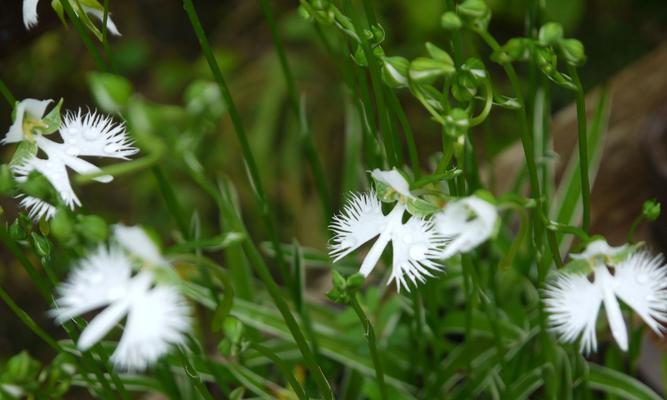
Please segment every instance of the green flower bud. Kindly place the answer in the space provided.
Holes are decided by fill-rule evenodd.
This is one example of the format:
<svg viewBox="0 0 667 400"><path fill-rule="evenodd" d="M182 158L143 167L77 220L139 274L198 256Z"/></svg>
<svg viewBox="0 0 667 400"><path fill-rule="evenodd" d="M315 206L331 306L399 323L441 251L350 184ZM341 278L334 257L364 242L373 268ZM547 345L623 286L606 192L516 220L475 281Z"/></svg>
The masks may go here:
<svg viewBox="0 0 667 400"><path fill-rule="evenodd" d="M51 253L51 244L48 239L34 232L31 234L32 240L32 244L36 254L43 258L48 258Z"/></svg>
<svg viewBox="0 0 667 400"><path fill-rule="evenodd" d="M525 61L529 58L532 45L532 40L525 38L515 38L511 39L497 51L492 54L491 58L495 63L503 64L515 61Z"/></svg>
<svg viewBox="0 0 667 400"><path fill-rule="evenodd" d="M465 135L469 128L470 124L468 113L464 110L459 108L453 108L445 118L445 129L446 133L452 137L459 137Z"/></svg>
<svg viewBox="0 0 667 400"><path fill-rule="evenodd" d="M364 283L366 278L361 274L360 273L356 273L352 275L347 279L347 286L348 290L352 291L356 291L363 286Z"/></svg>
<svg viewBox="0 0 667 400"><path fill-rule="evenodd" d="M408 60L402 57L385 57L383 60L382 76L385 83L392 88L398 88L407 86L408 82L408 75L410 64Z"/></svg>
<svg viewBox="0 0 667 400"><path fill-rule="evenodd" d="M101 218L94 215L88 216L79 216L78 224L76 227L77 232L81 234L87 241L95 243L106 240L108 236L108 227L105 221Z"/></svg>
<svg viewBox="0 0 667 400"><path fill-rule="evenodd" d="M358 45L355 50L352 56L353 59L357 65L364 67L368 65L367 60L365 53L360 45Z"/></svg>
<svg viewBox="0 0 667 400"><path fill-rule="evenodd" d="M444 64L450 65L450 66L454 67L454 63L452 59L448 53L444 50L433 44L428 41L425 45L427 51L431 57L433 59Z"/></svg>
<svg viewBox="0 0 667 400"><path fill-rule="evenodd" d="M460 29L462 25L462 21L456 13L452 12L447 12L442 15L441 20L441 25L444 29L451 30L456 30Z"/></svg>
<svg viewBox="0 0 667 400"><path fill-rule="evenodd" d="M60 209L55 215L50 224L51 231L56 239L62 242L67 242L73 237L74 233L74 224L66 210Z"/></svg>
<svg viewBox="0 0 667 400"><path fill-rule="evenodd" d="M7 362L3 376L8 382L25 383L33 383L37 376L41 367L39 362L31 358L27 352L24 351L13 357Z"/></svg>
<svg viewBox="0 0 667 400"><path fill-rule="evenodd" d="M410 79L415 82L422 83L430 83L439 77L450 75L456 71L453 65L445 62L423 57L419 57L411 62L409 72Z"/></svg>
<svg viewBox="0 0 667 400"><path fill-rule="evenodd" d="M644 203L642 211L643 215L646 219L650 221L654 221L660 216L661 210L661 204L654 199L650 199Z"/></svg>
<svg viewBox="0 0 667 400"><path fill-rule="evenodd" d="M475 18L479 18L484 17L489 14L489 10L484 0L465 0L457 6L457 12L462 15Z"/></svg>
<svg viewBox="0 0 667 400"><path fill-rule="evenodd" d="M563 29L561 25L557 23L550 22L542 26L539 31L538 38L541 43L551 45L555 44L563 38Z"/></svg>
<svg viewBox="0 0 667 400"><path fill-rule="evenodd" d="M227 317L223 323L223 331L226 337L230 339L234 343L238 343L241 339L244 331L244 327L241 321L234 317Z"/></svg>
<svg viewBox="0 0 667 400"><path fill-rule="evenodd" d="M26 228L20 222L18 217L9 227L9 234L10 238L14 241L18 241L26 239L28 234Z"/></svg>
<svg viewBox="0 0 667 400"><path fill-rule="evenodd" d="M584 63L586 58L583 44L579 40L573 39L564 39L559 41L559 45L564 58L568 64L575 65L575 66L580 65Z"/></svg>

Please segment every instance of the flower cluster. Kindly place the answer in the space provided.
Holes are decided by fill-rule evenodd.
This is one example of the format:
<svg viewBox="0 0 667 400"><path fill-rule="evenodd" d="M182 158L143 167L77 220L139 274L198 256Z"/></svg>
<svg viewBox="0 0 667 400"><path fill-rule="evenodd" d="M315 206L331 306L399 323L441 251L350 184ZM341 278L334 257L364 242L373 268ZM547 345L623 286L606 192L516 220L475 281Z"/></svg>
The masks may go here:
<svg viewBox="0 0 667 400"><path fill-rule="evenodd" d="M173 346L183 343L190 324L187 304L173 285L163 283L156 280L156 271L170 267L160 251L141 228L118 225L114 228L114 241L109 247L101 245L78 263L67 281L57 289L58 296L51 314L59 324L88 312L105 307L89 324L80 335L77 346L81 351L85 351L101 340L113 327L126 318L124 330L116 349L110 359L118 368L135 371L142 370L152 365Z"/></svg>
<svg viewBox="0 0 667 400"><path fill-rule="evenodd" d="M82 204L72 189L67 170L69 168L80 174L91 174L100 172L99 168L80 157L100 157L124 159L139 152L132 145L123 124L116 124L111 118L95 112L70 112L65 114L61 123L60 104L45 117L46 109L53 100L43 100L27 99L17 103L14 122L0 143L4 144L28 142L27 152L21 152L19 159L14 158L12 169L17 182L25 182L31 172L36 171L43 175L53 187L64 204L72 209ZM54 216L56 207L43 200L31 196L21 195L21 205L28 210L31 217L36 220L43 218L49 219ZM56 142L46 137L49 134L57 130L62 142ZM101 175L94 179L99 182L109 183L113 178L108 175ZM46 159L38 157L38 150L46 154Z"/></svg>
<svg viewBox="0 0 667 400"><path fill-rule="evenodd" d="M486 201L474 196L450 201L445 208L438 212L430 218L412 215L404 222L404 216L410 203L419 199L410 192L409 184L397 170L382 171L376 169L370 173L376 184L376 189L369 192L352 194L341 212L334 217L330 226L334 234L330 247L330 253L336 262L346 256L373 238L378 237L368 252L361 265L360 274L368 276L379 260L386 247L391 242L393 254L392 269L388 282L395 281L399 291L403 288L409 289L408 280L413 284L423 282L435 272L442 270L441 260L469 251L489 238L495 230L497 215L495 207ZM392 209L386 216L382 209L382 200L395 204Z"/></svg>
<svg viewBox="0 0 667 400"><path fill-rule="evenodd" d="M636 312L655 333L660 334L664 328L660 323L667 322L667 272L662 255L653 256L645 250L640 250L635 246L611 247L604 239L590 242L583 253L570 255L573 260L552 279L545 290L545 305L553 331L565 342L574 342L580 339L581 352L588 353L597 349L596 324L600 308L603 303L613 338L624 352L628 350L628 334L619 303L618 298Z"/></svg>

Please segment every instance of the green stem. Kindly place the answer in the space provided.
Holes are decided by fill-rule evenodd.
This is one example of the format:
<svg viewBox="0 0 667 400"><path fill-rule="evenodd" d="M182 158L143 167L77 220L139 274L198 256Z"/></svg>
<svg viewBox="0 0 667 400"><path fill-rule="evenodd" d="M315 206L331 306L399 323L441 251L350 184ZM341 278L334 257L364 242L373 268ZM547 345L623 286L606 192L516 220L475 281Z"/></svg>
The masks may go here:
<svg viewBox="0 0 667 400"><path fill-rule="evenodd" d="M16 315L23 323L39 337L57 352L62 352L64 351L60 344L52 338L41 328L37 324L27 313L16 304L5 290L0 285L0 298Z"/></svg>
<svg viewBox="0 0 667 400"><path fill-rule="evenodd" d="M15 98L9 89L4 82L0 78L0 92L5 99L8 103L12 110L16 102Z"/></svg>
<svg viewBox="0 0 667 400"><path fill-rule="evenodd" d="M300 107L293 75L287 59L282 41L276 27L272 9L268 0L259 0L263 12L269 26L273 41L283 74L285 79L290 107L295 116L300 119L305 119L305 111ZM332 209L329 192L326 182L321 162L318 156L314 146L311 133L305 121L302 121L301 127L303 131L302 136L304 150L314 176L316 185L322 204L323 212L327 222L329 221Z"/></svg>
<svg viewBox="0 0 667 400"><path fill-rule="evenodd" d="M375 333L371 323L361 306L356 295L353 295L350 304L360 320L364 329L364 335L366 336L370 353L375 367L378 383L380 390L380 399L389 399L384 376L384 372L377 348Z"/></svg>
<svg viewBox="0 0 667 400"><path fill-rule="evenodd" d="M578 125L578 142L580 166L580 173L582 200L583 209L582 228L588 232L590 225L590 190L588 160L588 146L586 120L586 115L585 96L582 85L575 66L568 65L568 69L572 77L574 83L577 89L576 94L577 121Z"/></svg>
<svg viewBox="0 0 667 400"><path fill-rule="evenodd" d="M256 195L256 199L263 221L267 228L271 241L276 253L279 269L284 281L290 286L291 279L284 258L283 250L280 246L272 219L267 198L251 148L240 116L209 43L202 26L192 0L183 0L183 5L196 35L203 53L218 85L228 110L230 118L238 139L241 145L244 158L249 174L252 186Z"/></svg>
<svg viewBox="0 0 667 400"><path fill-rule="evenodd" d="M61 1L60 4L62 4L65 11L68 16L72 22L83 41L85 46L87 47L90 53L98 67L100 69L104 71L109 71L109 67L102 57L96 46L94 44L88 33L85 28L81 23L76 13L72 8L68 1Z"/></svg>
<svg viewBox="0 0 667 400"><path fill-rule="evenodd" d="M308 398L303 388L283 360L279 357L272 351L268 348L256 343L251 344L251 348L255 350L268 359L279 368L300 400L307 400Z"/></svg>

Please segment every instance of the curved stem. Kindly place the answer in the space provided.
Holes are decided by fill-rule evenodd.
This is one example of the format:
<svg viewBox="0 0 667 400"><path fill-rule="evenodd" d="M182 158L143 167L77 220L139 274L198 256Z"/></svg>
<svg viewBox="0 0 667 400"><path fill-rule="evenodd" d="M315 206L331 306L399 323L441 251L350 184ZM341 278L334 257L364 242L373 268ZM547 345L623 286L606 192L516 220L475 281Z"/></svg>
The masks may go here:
<svg viewBox="0 0 667 400"><path fill-rule="evenodd" d="M577 121L578 125L578 141L580 168L580 173L583 213L582 222L582 228L588 232L590 225L590 190L588 160L588 146L586 120L586 114L585 97L581 82L575 66L568 65L568 69L573 79L573 81L577 89L576 94Z"/></svg>
<svg viewBox="0 0 667 400"><path fill-rule="evenodd" d="M389 399L384 377L384 373L381 361L377 349L375 333L371 323L358 301L358 297L356 295L352 297L350 304L360 320L363 326L365 335L367 339L369 349L373 361L380 390L380 399Z"/></svg>

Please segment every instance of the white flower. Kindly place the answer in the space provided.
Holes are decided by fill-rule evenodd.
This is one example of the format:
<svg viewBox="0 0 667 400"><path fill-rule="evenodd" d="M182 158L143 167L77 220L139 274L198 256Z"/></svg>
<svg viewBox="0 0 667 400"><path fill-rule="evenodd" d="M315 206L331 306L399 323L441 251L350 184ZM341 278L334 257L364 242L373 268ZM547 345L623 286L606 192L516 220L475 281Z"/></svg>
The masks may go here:
<svg viewBox="0 0 667 400"><path fill-rule="evenodd" d="M409 184L401 174L394 168L388 171L384 171L377 169L371 170L371 176L375 181L380 182L390 187L399 194L408 198L415 197L410 193Z"/></svg>
<svg viewBox="0 0 667 400"><path fill-rule="evenodd" d="M63 323L70 319L99 308L105 307L86 327L79 338L77 346L81 351L85 351L101 340L116 325L127 316L123 333L116 349L111 357L111 361L119 368L130 370L142 370L152 365L169 350L171 346L182 344L185 339L185 333L189 328L189 310L185 301L174 287L162 284L155 285L153 273L149 270L144 269L133 275L132 262L124 250L117 246L100 246L78 264L67 281L57 288L58 295L56 307L50 312L58 323Z"/></svg>
<svg viewBox="0 0 667 400"><path fill-rule="evenodd" d="M488 239L494 232L498 216L495 206L490 203L475 196L471 196L448 203L442 211L434 215L434 224L437 231L449 241L441 255L442 258L446 259L456 254L468 252Z"/></svg>
<svg viewBox="0 0 667 400"><path fill-rule="evenodd" d="M53 141L40 134L31 135L38 148L46 154L47 159L40 158L36 155L24 159L21 164L12 167L17 182L25 181L30 173L35 170L42 174L56 190L64 203L71 208L82 205L72 188L67 171L68 167L81 174L88 174L101 171L95 165L81 158L89 156L124 159L138 152L127 135L124 124L115 124L111 118L94 112L83 113L80 109L77 113L69 113L65 115L59 133L63 143ZM27 197L22 202L35 217L52 217L55 211L55 207L39 199ZM17 141L14 129L16 121L5 138L4 143L26 140L20 126ZM24 111L30 111L28 102L19 114L24 99L17 108L17 121L23 117ZM107 183L114 178L108 175L96 177L96 181ZM42 112L35 114L35 118L41 118L46 107L39 108L33 104L31 109Z"/></svg>
<svg viewBox="0 0 667 400"><path fill-rule="evenodd" d="M37 25L38 21L37 7L40 0L23 0L23 21L27 30ZM81 4L81 7L85 13L96 18L101 22L103 22L104 11ZM107 23L106 25L107 29L111 34L119 36L120 34L116 26L109 15L107 18ZM78 3L73 8L74 12L78 15Z"/></svg>
<svg viewBox="0 0 667 400"><path fill-rule="evenodd" d="M113 230L116 241L129 253L143 260L148 262L152 265L163 265L167 263L161 254L159 249L142 228L135 226L128 226L121 224L117 224L113 226Z"/></svg>
<svg viewBox="0 0 667 400"><path fill-rule="evenodd" d="M628 348L628 334L618 301L620 299L638 314L655 333L660 334L663 329L661 322L667 322L667 269L664 265L662 254L654 257L645 251L638 251L631 254L621 261L614 261L613 257L627 247L611 248L603 239L591 243L583 253L571 257L580 260L583 254L591 265L594 280L591 282L585 273L569 272L561 272L545 288L545 300L546 309L550 314L549 319L552 330L565 342L573 342L581 337L580 350L585 353L596 350L597 346L595 327L600 307L603 303L612 334L621 349L626 352Z"/></svg>
<svg viewBox="0 0 667 400"><path fill-rule="evenodd" d="M360 273L367 277L379 260L386 246L391 242L393 251L392 271L389 281L395 280L399 292L402 286L409 290L405 276L414 284L425 281L426 277L432 276L432 271L439 271L442 267L436 262L445 240L434 230L432 222L414 216L410 217L406 223L402 222L406 207L399 201L388 215L383 214L380 203L374 191L367 194L355 194L350 197L342 212L334 217L330 226L335 235L330 246L330 253L336 262L379 234L379 236L367 254L361 266Z"/></svg>
<svg viewBox="0 0 667 400"><path fill-rule="evenodd" d="M15 143L24 140L24 130L28 130L28 134L31 134L32 128L38 124L44 116L47 107L53 100L24 99L16 105L15 114L15 119L5 136L0 142L2 144Z"/></svg>

